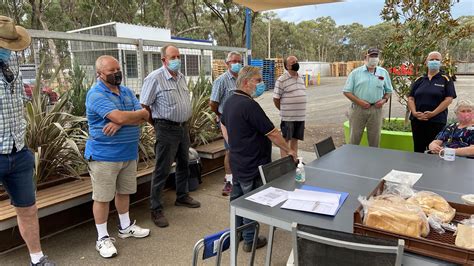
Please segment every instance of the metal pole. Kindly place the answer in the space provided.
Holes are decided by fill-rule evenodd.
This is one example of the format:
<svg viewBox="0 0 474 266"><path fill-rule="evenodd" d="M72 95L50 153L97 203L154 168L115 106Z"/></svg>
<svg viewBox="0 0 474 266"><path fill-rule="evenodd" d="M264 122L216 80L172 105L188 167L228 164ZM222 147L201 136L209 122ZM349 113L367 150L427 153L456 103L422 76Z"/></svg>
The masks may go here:
<svg viewBox="0 0 474 266"><path fill-rule="evenodd" d="M268 58L271 58L271 20L269 17L268 22Z"/></svg>
<svg viewBox="0 0 474 266"><path fill-rule="evenodd" d="M246 22L246 47L248 51L248 64L250 64L252 55L251 50L251 10L248 8L247 7L245 12L246 16L245 18Z"/></svg>

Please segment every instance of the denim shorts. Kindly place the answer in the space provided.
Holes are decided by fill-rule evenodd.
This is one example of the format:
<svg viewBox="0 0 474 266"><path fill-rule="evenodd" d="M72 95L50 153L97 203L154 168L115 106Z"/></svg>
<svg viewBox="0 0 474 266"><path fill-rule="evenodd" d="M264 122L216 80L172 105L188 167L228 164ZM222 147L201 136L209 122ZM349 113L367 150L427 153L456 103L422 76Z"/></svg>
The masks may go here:
<svg viewBox="0 0 474 266"><path fill-rule="evenodd" d="M10 197L11 204L16 207L29 207L35 205L36 195L36 187L33 179L34 161L34 156L30 150L26 147L21 150L10 154L0 154L0 181Z"/></svg>

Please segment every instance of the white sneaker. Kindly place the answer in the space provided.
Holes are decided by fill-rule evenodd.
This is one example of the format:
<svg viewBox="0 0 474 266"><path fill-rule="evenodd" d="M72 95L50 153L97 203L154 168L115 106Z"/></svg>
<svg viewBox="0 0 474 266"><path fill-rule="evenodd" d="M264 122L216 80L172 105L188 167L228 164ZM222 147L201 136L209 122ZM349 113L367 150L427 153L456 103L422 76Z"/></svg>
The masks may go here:
<svg viewBox="0 0 474 266"><path fill-rule="evenodd" d="M115 239L108 236L102 238L96 242L96 249L102 257L106 258L110 258L115 256L117 255L117 251L113 243L115 242Z"/></svg>
<svg viewBox="0 0 474 266"><path fill-rule="evenodd" d="M149 235L150 231L150 229L146 229L142 228L137 225L135 220L130 226L124 229L119 229L118 237L122 238L123 239L130 237L141 238L147 237Z"/></svg>

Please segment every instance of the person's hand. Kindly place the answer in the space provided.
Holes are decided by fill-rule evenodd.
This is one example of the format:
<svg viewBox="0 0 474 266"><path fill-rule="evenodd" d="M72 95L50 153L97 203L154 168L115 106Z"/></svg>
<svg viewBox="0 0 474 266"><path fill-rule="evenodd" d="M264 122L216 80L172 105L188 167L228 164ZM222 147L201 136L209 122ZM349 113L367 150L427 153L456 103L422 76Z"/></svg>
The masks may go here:
<svg viewBox="0 0 474 266"><path fill-rule="evenodd" d="M412 113L414 117L418 119L419 120L423 121L427 121L429 119L427 119L425 114L422 112L414 112L416 113Z"/></svg>
<svg viewBox="0 0 474 266"><path fill-rule="evenodd" d="M427 120L435 116L435 114L431 111L426 111L424 112L426 119Z"/></svg>
<svg viewBox="0 0 474 266"><path fill-rule="evenodd" d="M360 100L359 106L360 106L364 109L369 109L371 105L369 105L371 104L363 100Z"/></svg>
<svg viewBox="0 0 474 266"><path fill-rule="evenodd" d="M434 154L439 154L439 153L443 148L439 145L436 143L430 143L428 149L429 147L430 152Z"/></svg>
<svg viewBox="0 0 474 266"><path fill-rule="evenodd" d="M288 156L291 156L295 163L297 163L297 156L296 152L295 152L292 150L291 150L287 152Z"/></svg>
<svg viewBox="0 0 474 266"><path fill-rule="evenodd" d="M109 123L105 125L102 131L103 131L104 135L109 136L113 136L121 127L121 126L112 122L109 122Z"/></svg>
<svg viewBox="0 0 474 266"><path fill-rule="evenodd" d="M376 102L375 105L376 108L381 108L387 101L386 99L382 98L382 99Z"/></svg>

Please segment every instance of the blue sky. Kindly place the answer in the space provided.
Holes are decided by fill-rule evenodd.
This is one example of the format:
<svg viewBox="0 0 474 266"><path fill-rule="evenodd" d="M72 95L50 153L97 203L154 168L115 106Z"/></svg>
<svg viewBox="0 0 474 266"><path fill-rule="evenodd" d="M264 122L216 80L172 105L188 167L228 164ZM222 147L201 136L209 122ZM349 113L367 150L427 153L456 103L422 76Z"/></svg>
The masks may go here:
<svg viewBox="0 0 474 266"><path fill-rule="evenodd" d="M337 25L351 24L357 22L365 26L375 25L382 21L379 15L384 3L384 0L345 0L347 1L327 4L323 4L310 6L292 8L275 10L279 18L283 20L298 23L302 21L309 20L325 16L331 16L336 21ZM460 2L455 4L451 11L454 18L457 18L464 15L474 15L474 0L460 0Z"/></svg>

